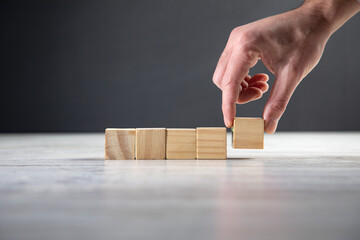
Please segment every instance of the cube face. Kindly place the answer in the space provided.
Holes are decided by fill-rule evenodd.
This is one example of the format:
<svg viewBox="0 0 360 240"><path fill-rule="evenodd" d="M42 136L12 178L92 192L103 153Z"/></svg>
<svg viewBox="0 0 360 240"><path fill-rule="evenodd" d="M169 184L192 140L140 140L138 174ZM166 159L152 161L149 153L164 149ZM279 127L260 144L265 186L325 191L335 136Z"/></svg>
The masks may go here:
<svg viewBox="0 0 360 240"><path fill-rule="evenodd" d="M197 159L227 159L227 143L226 128L208 128L202 127L196 129L197 135L197 152L196 150L197 155Z"/></svg>
<svg viewBox="0 0 360 240"><path fill-rule="evenodd" d="M124 129L110 128L105 129L105 160L114 160L131 159L135 159L135 133L136 133L135 129Z"/></svg>
<svg viewBox="0 0 360 240"><path fill-rule="evenodd" d="M196 129L167 129L166 144L166 158L169 159L196 159Z"/></svg>
<svg viewBox="0 0 360 240"><path fill-rule="evenodd" d="M136 159L165 159L166 153L166 128L140 128L136 130Z"/></svg>
<svg viewBox="0 0 360 240"><path fill-rule="evenodd" d="M240 149L264 149L264 120L261 118L235 118L234 122L233 133L233 148Z"/></svg>

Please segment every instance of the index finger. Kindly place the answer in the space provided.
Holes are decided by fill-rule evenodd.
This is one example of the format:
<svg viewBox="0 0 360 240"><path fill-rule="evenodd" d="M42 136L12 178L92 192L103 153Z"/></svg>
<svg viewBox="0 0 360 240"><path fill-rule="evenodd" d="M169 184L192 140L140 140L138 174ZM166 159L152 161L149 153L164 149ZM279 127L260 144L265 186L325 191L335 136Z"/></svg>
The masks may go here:
<svg viewBox="0 0 360 240"><path fill-rule="evenodd" d="M232 127L234 119L236 115L236 102L242 89L241 82L247 75L249 71L250 64L248 62L241 59L237 56L232 56L229 61L223 80L222 97L222 109L224 118L224 122L227 127Z"/></svg>

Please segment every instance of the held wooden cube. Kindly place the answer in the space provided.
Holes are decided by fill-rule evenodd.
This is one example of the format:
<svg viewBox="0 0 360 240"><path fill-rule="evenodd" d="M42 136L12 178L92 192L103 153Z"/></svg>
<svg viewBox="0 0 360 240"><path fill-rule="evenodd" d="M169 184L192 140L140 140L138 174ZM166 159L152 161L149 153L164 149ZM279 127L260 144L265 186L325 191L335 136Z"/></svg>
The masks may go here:
<svg viewBox="0 0 360 240"><path fill-rule="evenodd" d="M198 127L197 130L197 159L227 159L227 141L226 128L222 127Z"/></svg>
<svg viewBox="0 0 360 240"><path fill-rule="evenodd" d="M238 149L264 149L264 120L261 118L235 118L233 128L233 148Z"/></svg>
<svg viewBox="0 0 360 240"><path fill-rule="evenodd" d="M172 128L174 129L167 129L166 144L166 158L169 159L196 159L196 129L176 129Z"/></svg>
<svg viewBox="0 0 360 240"><path fill-rule="evenodd" d="M110 128L106 128L105 131L105 160L112 160L131 159L135 159L135 129L124 129Z"/></svg>
<svg viewBox="0 0 360 240"><path fill-rule="evenodd" d="M136 159L165 159L166 153L166 128L137 128L136 131Z"/></svg>

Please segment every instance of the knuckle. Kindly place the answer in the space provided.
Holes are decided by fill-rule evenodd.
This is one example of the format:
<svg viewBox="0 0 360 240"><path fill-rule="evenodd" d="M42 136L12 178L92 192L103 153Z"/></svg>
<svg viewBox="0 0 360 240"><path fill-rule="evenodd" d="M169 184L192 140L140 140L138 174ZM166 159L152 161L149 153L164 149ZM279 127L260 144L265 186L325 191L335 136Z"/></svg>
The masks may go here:
<svg viewBox="0 0 360 240"><path fill-rule="evenodd" d="M237 36L241 31L241 28L239 27L235 27L237 28L232 29L230 34L230 38Z"/></svg>
<svg viewBox="0 0 360 240"><path fill-rule="evenodd" d="M241 84L241 80L239 79L232 79L226 74L225 74L222 80L222 86L224 87L228 87L232 88L236 86Z"/></svg>
<svg viewBox="0 0 360 240"><path fill-rule="evenodd" d="M239 43L245 48L251 48L254 44L255 43L257 38L257 34L253 31L249 30L244 30L246 31L241 31L241 33L239 33Z"/></svg>
<svg viewBox="0 0 360 240"><path fill-rule="evenodd" d="M234 50L233 59L236 61L241 62L248 65L247 67L251 67L255 65L258 60L260 54L259 51L254 44L250 43L240 43Z"/></svg>
<svg viewBox="0 0 360 240"><path fill-rule="evenodd" d="M219 74L215 72L213 76L212 80L215 85L219 86L221 81L220 82L220 77L218 76Z"/></svg>
<svg viewBox="0 0 360 240"><path fill-rule="evenodd" d="M249 31L241 31L241 33L239 37L240 40L245 44L251 41L252 39L253 41L253 33Z"/></svg>
<svg viewBox="0 0 360 240"><path fill-rule="evenodd" d="M230 35L230 39L232 39L235 44L235 45L242 46L248 45L254 42L255 39L256 41L256 35L253 31L245 29L241 27L237 27L232 30Z"/></svg>
<svg viewBox="0 0 360 240"><path fill-rule="evenodd" d="M231 78L230 78L228 73L225 73L222 79L222 85L224 86L228 86L231 82Z"/></svg>
<svg viewBox="0 0 360 240"><path fill-rule="evenodd" d="M253 49L251 47L247 47L245 46L246 51L243 51L242 55L242 59L243 58L245 62L250 63L251 63L255 60L257 61L258 58L257 57L258 53Z"/></svg>
<svg viewBox="0 0 360 240"><path fill-rule="evenodd" d="M287 99L277 99L279 100L275 100L270 103L270 109L276 112L283 113L286 109L288 101Z"/></svg>

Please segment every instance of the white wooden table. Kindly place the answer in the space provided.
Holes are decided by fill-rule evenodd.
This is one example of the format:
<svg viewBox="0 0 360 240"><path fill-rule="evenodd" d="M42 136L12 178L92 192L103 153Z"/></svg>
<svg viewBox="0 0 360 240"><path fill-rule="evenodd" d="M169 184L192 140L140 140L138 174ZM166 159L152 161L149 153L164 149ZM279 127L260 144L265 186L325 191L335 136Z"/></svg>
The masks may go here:
<svg viewBox="0 0 360 240"><path fill-rule="evenodd" d="M25 239L31 240L98 239L246 239L297 239L360 240L360 133L278 133L265 139L265 150L232 150L228 141L228 160L149 160L103 161L104 134L48 134L0 135L0 240Z"/></svg>

